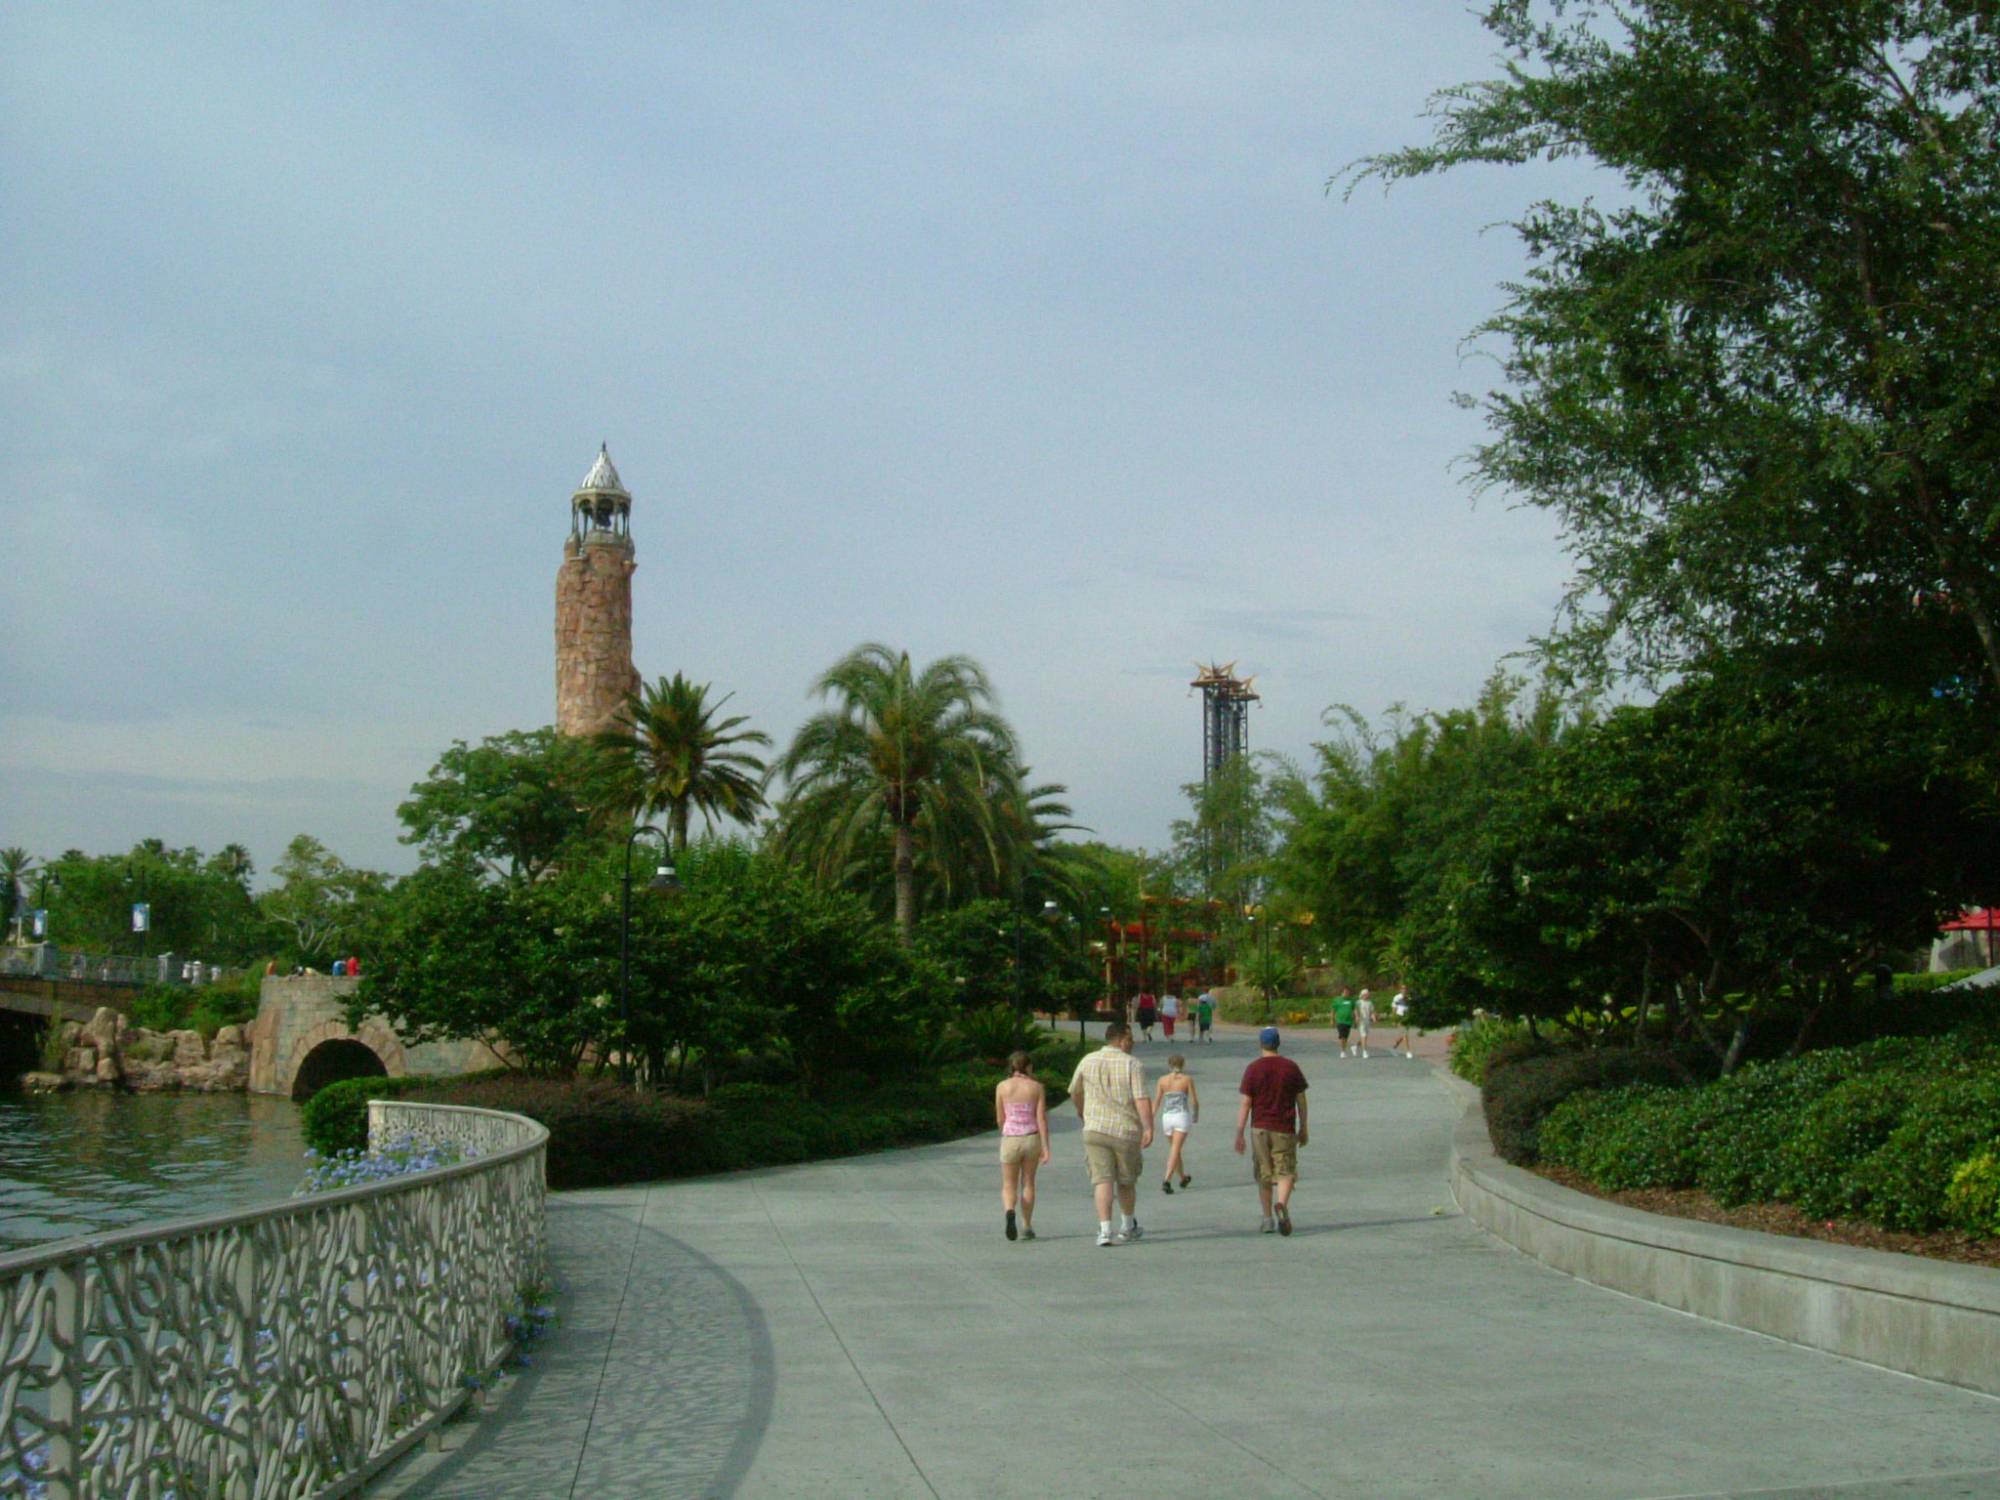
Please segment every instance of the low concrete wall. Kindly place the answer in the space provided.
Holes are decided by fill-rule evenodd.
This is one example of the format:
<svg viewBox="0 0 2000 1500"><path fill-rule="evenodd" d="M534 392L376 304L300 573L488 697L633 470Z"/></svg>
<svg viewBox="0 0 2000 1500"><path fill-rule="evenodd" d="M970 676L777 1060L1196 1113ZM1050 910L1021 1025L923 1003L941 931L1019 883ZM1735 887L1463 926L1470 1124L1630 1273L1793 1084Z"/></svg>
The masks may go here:
<svg viewBox="0 0 2000 1500"><path fill-rule="evenodd" d="M1475 1088L1442 1074L1467 1108L1454 1134L1450 1179L1459 1206L1485 1230L1550 1266L1584 1280L1692 1314L1905 1373L2000 1396L2000 1271L1775 1235L1645 1213L1568 1189L1499 1160L1492 1150Z"/></svg>

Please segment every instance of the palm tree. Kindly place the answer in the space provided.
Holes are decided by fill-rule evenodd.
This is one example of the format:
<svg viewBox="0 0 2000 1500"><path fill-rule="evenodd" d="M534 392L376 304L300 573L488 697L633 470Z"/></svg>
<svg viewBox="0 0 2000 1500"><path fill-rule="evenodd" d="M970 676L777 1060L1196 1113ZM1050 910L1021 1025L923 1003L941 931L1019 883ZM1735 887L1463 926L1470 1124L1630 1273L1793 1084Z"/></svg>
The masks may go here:
<svg viewBox="0 0 2000 1500"><path fill-rule="evenodd" d="M787 779L789 793L780 845L837 878L873 851L867 846L885 832L892 857L896 924L901 942L910 943L915 921L918 843L950 836L960 847L971 845L992 861L999 850L993 791L1016 786L1014 734L993 706L994 693L983 668L965 656L947 656L915 672L908 653L867 643L834 664L814 685L814 692L833 706L807 720L773 770Z"/></svg>
<svg viewBox="0 0 2000 1500"><path fill-rule="evenodd" d="M733 694L709 701L710 684L694 684L678 672L630 694L621 710L619 726L601 732L595 740L606 762L609 803L623 813L641 817L667 812L669 837L676 852L686 850L691 811L699 810L709 828L720 818L750 825L766 804L762 788L767 772L763 760L740 745L771 746L772 740L761 731L738 728L748 722L746 716L714 717Z"/></svg>
<svg viewBox="0 0 2000 1500"><path fill-rule="evenodd" d="M33 857L24 849L16 845L0 849L0 933L8 932L12 928L20 903L26 878L34 866Z"/></svg>

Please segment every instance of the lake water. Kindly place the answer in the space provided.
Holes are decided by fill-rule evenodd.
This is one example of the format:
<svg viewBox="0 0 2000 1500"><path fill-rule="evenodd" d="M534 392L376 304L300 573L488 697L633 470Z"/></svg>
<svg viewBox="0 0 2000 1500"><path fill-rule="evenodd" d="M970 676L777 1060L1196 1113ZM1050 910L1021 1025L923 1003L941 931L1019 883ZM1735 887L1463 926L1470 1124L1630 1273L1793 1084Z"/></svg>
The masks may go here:
<svg viewBox="0 0 2000 1500"><path fill-rule="evenodd" d="M56 1239L247 1207L291 1195L303 1176L303 1147L296 1106L286 1099L240 1094L120 1094L104 1090L33 1096L0 1092L0 1253Z"/></svg>

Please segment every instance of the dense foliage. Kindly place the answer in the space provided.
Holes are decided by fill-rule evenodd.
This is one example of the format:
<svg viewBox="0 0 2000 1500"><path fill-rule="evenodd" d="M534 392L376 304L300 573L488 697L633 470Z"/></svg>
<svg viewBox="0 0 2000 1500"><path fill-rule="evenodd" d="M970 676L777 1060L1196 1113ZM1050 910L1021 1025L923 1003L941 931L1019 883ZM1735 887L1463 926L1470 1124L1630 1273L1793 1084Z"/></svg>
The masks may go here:
<svg viewBox="0 0 2000 1500"><path fill-rule="evenodd" d="M1618 184L1600 199L1538 203L1516 223L1532 264L1480 331L1496 346L1504 383L1485 403L1493 439L1473 456L1483 483L1556 515L1578 564L1562 651L1583 667L1677 668L1725 649L1869 644L1878 661L1930 683L1980 677L2000 691L2000 557L1993 548L2000 488L2000 122L2000 28L1989 0L1493 0L1483 16L1507 57L1502 78L1447 90L1434 100L1435 141L1361 164L1356 174L1392 182L1462 166L1583 157Z"/></svg>
<svg viewBox="0 0 2000 1500"><path fill-rule="evenodd" d="M1726 1204L1782 1200L1815 1217L1865 1219L1894 1229L1928 1231L1950 1223L1980 1235L2000 1232L1989 1190L1991 1163L2000 1151L2000 1029L1988 1022L1927 1038L1891 1037L1856 1047L1825 1048L1800 1057L1752 1063L1733 1075L1696 1087L1639 1086L1575 1093L1546 1114L1535 1140L1541 1161L1575 1170L1604 1189L1699 1187Z"/></svg>
<svg viewBox="0 0 2000 1500"><path fill-rule="evenodd" d="M704 1099L634 1090L607 1078L556 1078L503 1074L454 1079L358 1079L330 1085L304 1107L306 1142L329 1159L366 1148L367 1099L388 1096L509 1111L531 1117L549 1128L548 1173L551 1188L569 1189L787 1164L951 1138L992 1128L994 1086L1003 1074L991 1063L966 1060L883 1077L851 1076L810 1096L793 1087L746 1081L722 1085ZM1053 1106L1065 1098L1063 1087L1079 1054L1073 1044L1044 1033L1028 1038Z"/></svg>

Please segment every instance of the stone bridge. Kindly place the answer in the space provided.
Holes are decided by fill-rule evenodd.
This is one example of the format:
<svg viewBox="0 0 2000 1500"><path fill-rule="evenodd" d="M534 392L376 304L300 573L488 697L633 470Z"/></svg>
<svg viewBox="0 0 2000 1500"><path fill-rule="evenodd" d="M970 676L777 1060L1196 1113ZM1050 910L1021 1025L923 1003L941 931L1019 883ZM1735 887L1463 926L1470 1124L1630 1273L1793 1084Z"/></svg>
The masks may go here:
<svg viewBox="0 0 2000 1500"><path fill-rule="evenodd" d="M357 1076L454 1075L501 1066L503 1059L482 1043L470 1040L406 1044L382 1016L365 1016L357 1028L347 1025L346 1007L360 980L312 974L303 976L267 976L262 982L258 1014L248 1030L250 1048L249 1091L305 1099L330 1082Z"/></svg>

